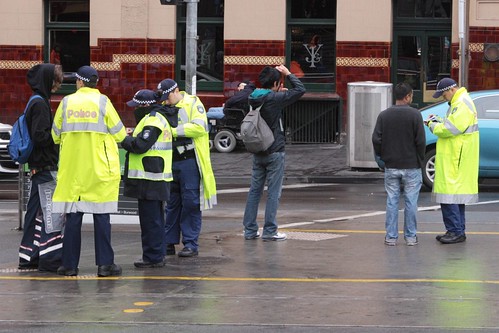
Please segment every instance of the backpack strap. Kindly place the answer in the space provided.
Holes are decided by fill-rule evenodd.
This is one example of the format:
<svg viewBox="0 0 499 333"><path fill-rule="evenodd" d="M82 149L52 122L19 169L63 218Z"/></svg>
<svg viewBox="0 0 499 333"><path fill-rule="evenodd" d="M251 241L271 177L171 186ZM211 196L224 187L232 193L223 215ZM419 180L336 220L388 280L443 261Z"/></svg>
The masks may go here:
<svg viewBox="0 0 499 333"><path fill-rule="evenodd" d="M43 99L40 95L36 94L34 95L32 95L29 99L23 112L25 115L28 110L32 101L37 98Z"/></svg>

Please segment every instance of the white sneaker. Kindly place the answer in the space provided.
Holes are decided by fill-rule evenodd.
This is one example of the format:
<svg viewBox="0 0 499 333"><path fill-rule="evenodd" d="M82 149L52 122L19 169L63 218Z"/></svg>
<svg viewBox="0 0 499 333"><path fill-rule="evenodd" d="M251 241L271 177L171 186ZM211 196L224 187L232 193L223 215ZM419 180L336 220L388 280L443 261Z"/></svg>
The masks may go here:
<svg viewBox="0 0 499 333"><path fill-rule="evenodd" d="M287 236L285 233L283 233L277 232L276 234L270 237L262 237L262 240L265 241L282 241L286 240Z"/></svg>
<svg viewBox="0 0 499 333"><path fill-rule="evenodd" d="M244 236L245 240L252 240L256 239L260 237L260 233L258 230L257 233L252 236Z"/></svg>

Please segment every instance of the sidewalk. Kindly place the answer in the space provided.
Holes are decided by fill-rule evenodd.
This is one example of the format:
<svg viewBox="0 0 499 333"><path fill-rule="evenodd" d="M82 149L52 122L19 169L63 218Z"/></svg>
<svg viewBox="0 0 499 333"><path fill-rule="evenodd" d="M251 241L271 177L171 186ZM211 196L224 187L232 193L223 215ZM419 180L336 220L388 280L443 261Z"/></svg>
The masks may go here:
<svg viewBox="0 0 499 333"><path fill-rule="evenodd" d="M372 182L383 181L383 173L377 169L353 170L347 165L347 150L345 145L333 144L288 144L286 148L285 181L308 183L353 182ZM220 153L215 150L211 152L212 166L216 177L217 183L239 183L249 184L251 178L252 156L241 147L230 153Z"/></svg>

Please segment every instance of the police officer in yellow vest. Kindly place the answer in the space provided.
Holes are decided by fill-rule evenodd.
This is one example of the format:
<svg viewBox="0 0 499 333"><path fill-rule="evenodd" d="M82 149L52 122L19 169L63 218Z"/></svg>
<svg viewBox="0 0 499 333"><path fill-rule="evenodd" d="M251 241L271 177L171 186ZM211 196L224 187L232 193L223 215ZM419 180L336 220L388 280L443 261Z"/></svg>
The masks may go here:
<svg viewBox="0 0 499 333"><path fill-rule="evenodd" d="M166 246L164 237L165 217L164 202L169 200L169 182L173 180L171 168L172 162L172 139L171 126L177 126L178 118L178 109L174 107L157 105L157 96L153 90L144 89L138 91L131 100L127 102L128 106L136 108L134 112L136 119L140 120L133 133L133 137L127 136L121 146L127 151L125 163L124 178L124 195L138 199L138 206L143 254L141 259L137 260L134 264L136 268L148 268L161 267L165 265Z"/></svg>
<svg viewBox="0 0 499 333"><path fill-rule="evenodd" d="M210 157L207 119L205 109L199 98L180 91L176 82L170 79L165 79L158 84L158 91L161 95L161 101L168 105L173 105L179 108L178 121L178 127L172 129L173 139L173 179L170 196L166 210L166 222L165 235L167 246L167 255L175 255L175 244L179 244L181 233L184 247L178 254L179 257L190 257L198 255L198 240L201 229L202 217L201 210L210 209L217 203L215 178L212 170Z"/></svg>
<svg viewBox="0 0 499 333"><path fill-rule="evenodd" d="M474 104L467 91L464 87L458 87L456 82L450 78L444 78L438 82L436 92L432 97L437 98L443 96L450 106L444 119L439 119L432 115L425 122L432 133L438 136L436 149L435 174L432 197L436 202L441 204L442 215L446 230L445 234L436 236L437 240L444 244L460 243L466 241L465 228L465 204L478 202L479 137L479 133L476 109Z"/></svg>
<svg viewBox="0 0 499 333"><path fill-rule="evenodd" d="M98 81L98 72L90 66L82 66L76 73L76 92L63 98L56 112L52 129L52 136L55 143L60 145L59 170L57 176L57 184L53 198L53 212L67 213L63 242L62 266L56 272L61 275L72 276L77 275L81 248L81 230L83 213L92 213L94 222L96 264L98 265L97 275L101 277L121 275L121 266L114 264L114 254L111 244L111 236L110 213L117 212L119 184L121 176L117 142L121 142L126 136L126 130L119 116L108 97L102 94L95 88Z"/></svg>

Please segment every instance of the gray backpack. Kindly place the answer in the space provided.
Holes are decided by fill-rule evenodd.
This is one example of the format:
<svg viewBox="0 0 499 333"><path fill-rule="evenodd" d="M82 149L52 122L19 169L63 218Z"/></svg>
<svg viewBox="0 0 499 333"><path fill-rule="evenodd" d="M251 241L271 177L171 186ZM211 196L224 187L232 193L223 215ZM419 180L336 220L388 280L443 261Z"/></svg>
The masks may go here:
<svg viewBox="0 0 499 333"><path fill-rule="evenodd" d="M250 105L250 110L242 121L240 131L242 140L248 152L253 153L257 153L265 151L271 146L275 139L272 131L260 114L260 110L263 104L254 110Z"/></svg>

